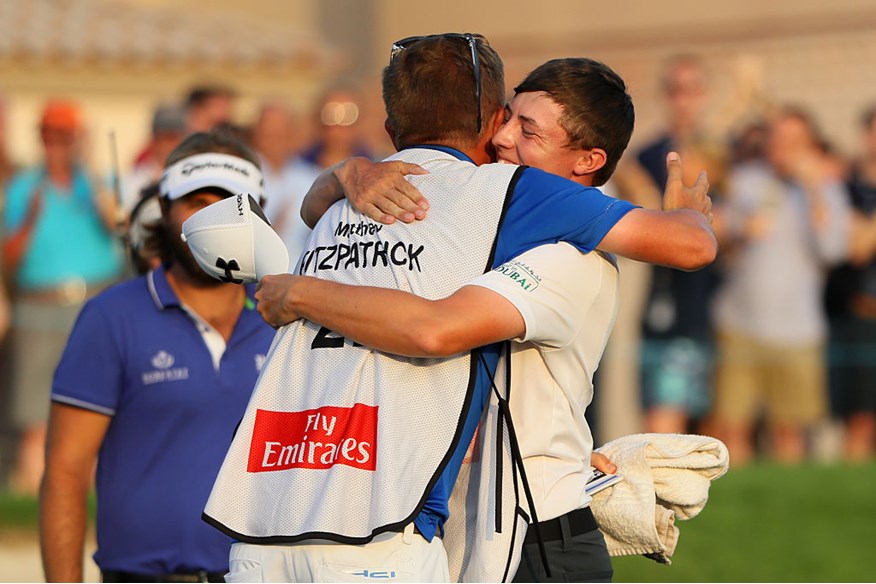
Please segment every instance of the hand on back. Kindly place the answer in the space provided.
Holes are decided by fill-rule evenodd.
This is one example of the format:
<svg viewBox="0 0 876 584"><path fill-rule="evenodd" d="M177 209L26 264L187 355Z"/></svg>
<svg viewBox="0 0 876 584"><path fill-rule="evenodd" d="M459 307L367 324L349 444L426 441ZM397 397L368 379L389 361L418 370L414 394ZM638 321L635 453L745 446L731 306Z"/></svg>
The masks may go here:
<svg viewBox="0 0 876 584"><path fill-rule="evenodd" d="M344 188L346 197L353 207L373 220L386 224L394 223L396 219L408 223L425 218L429 205L424 196L404 176L427 174L427 171L418 165L401 161L392 161L373 163L361 157L347 161L337 169L336 176Z"/></svg>

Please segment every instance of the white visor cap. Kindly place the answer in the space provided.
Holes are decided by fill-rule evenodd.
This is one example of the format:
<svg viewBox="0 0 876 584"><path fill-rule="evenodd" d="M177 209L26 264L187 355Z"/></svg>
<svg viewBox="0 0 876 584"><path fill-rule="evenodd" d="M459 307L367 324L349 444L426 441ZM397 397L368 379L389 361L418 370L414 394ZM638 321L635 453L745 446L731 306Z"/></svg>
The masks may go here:
<svg viewBox="0 0 876 584"><path fill-rule="evenodd" d="M160 194L170 200L176 200L197 190L212 187L221 189L233 195L246 192L260 201L264 188L262 174L256 165L236 156L220 153L203 153L190 156L176 162L164 171L160 183Z"/></svg>
<svg viewBox="0 0 876 584"><path fill-rule="evenodd" d="M204 271L221 281L236 283L253 283L268 275L288 273L289 257L287 249L282 239L271 226L260 207L253 197L247 194L238 194L209 205L193 214L183 223L181 238L189 247L195 259Z"/></svg>

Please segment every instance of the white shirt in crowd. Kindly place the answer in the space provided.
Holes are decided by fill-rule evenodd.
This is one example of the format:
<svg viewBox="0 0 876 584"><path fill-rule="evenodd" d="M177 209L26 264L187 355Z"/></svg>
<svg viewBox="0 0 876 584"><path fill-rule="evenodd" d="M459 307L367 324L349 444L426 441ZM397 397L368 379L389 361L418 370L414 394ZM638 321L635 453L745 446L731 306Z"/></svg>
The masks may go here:
<svg viewBox="0 0 876 584"><path fill-rule="evenodd" d="M300 211L303 199L320 172L319 168L305 161L293 159L276 172L271 166L262 160L262 168L266 201L265 212L269 220L280 235L289 251L290 264L289 268L290 272L294 269L300 256L304 249L311 230L300 217Z"/></svg>

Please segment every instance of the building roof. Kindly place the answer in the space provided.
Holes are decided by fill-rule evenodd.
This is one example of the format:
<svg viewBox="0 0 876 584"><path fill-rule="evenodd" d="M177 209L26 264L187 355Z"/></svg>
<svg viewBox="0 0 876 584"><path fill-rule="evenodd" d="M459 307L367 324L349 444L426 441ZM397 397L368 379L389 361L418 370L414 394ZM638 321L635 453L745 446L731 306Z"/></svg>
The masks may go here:
<svg viewBox="0 0 876 584"><path fill-rule="evenodd" d="M201 11L196 14L160 6L146 6L103 0L1 0L0 5L0 58L71 62L126 63L165 66L220 64L224 66L241 67L263 66L336 67L340 56L319 39L297 28L292 24L252 20L243 25L231 14Z"/></svg>

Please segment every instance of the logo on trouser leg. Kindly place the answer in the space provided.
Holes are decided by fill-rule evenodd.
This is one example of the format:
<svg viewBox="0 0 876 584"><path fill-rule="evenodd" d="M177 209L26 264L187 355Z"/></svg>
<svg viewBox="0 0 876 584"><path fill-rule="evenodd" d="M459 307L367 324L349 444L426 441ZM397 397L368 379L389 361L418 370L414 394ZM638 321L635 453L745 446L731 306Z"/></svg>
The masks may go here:
<svg viewBox="0 0 876 584"><path fill-rule="evenodd" d="M366 578L377 579L392 579L396 577L396 571L370 571L366 569L358 572L347 572L352 576L357 576Z"/></svg>

